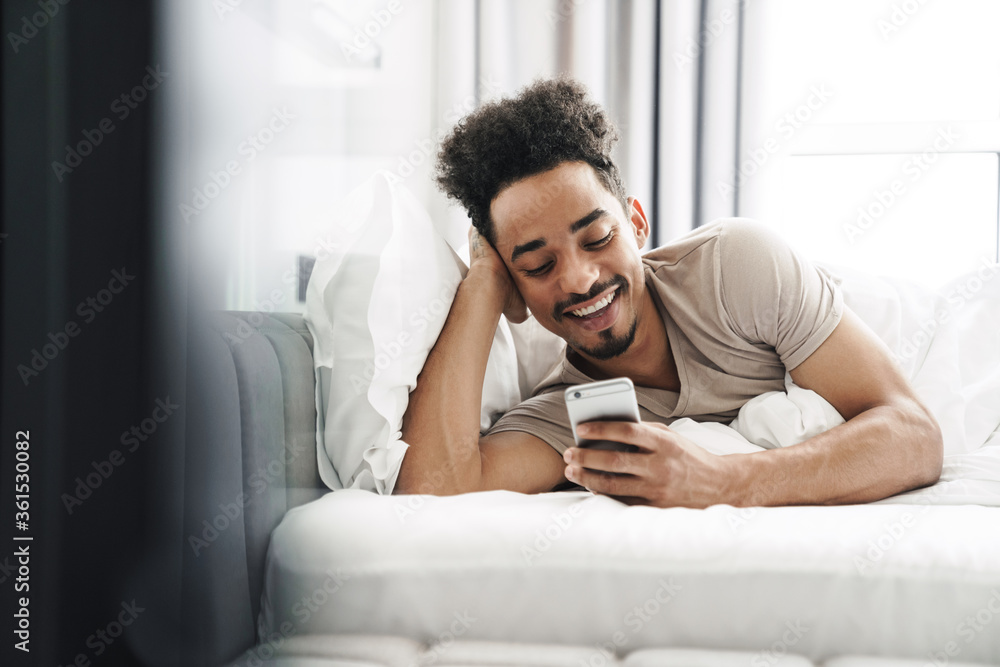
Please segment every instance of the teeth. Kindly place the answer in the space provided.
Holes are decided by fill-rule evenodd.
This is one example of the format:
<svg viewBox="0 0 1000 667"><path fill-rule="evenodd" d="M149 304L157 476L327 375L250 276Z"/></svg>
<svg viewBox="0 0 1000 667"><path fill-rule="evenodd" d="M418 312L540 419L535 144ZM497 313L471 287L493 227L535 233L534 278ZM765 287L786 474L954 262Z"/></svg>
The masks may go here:
<svg viewBox="0 0 1000 667"><path fill-rule="evenodd" d="M613 300L617 291L616 290L595 304L586 308L571 311L574 316L581 317L591 314L609 305Z"/></svg>

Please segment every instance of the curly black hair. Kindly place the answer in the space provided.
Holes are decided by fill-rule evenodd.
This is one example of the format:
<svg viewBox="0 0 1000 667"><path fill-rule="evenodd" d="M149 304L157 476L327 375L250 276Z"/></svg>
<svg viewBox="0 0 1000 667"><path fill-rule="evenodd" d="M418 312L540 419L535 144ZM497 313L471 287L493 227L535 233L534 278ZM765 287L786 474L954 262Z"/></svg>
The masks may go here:
<svg viewBox="0 0 1000 667"><path fill-rule="evenodd" d="M438 157L436 180L441 189L464 206L477 230L492 244L496 245L495 228L489 212L491 203L501 190L524 178L547 171L564 162L581 161L590 164L607 190L618 199L627 215L628 209L626 191L618 168L611 158L612 147L619 138L618 131L600 106L588 99L586 87L567 76L536 81L520 91L516 97L503 99L483 105L461 120L443 142Z"/></svg>

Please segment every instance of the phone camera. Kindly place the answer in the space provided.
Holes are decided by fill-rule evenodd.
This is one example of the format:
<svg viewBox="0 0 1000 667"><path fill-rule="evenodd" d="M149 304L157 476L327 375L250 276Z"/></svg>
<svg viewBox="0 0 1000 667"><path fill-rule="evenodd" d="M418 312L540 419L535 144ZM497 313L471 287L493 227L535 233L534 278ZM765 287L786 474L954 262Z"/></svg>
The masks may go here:
<svg viewBox="0 0 1000 667"><path fill-rule="evenodd" d="M582 396L581 392L575 392L573 397L578 399Z"/></svg>

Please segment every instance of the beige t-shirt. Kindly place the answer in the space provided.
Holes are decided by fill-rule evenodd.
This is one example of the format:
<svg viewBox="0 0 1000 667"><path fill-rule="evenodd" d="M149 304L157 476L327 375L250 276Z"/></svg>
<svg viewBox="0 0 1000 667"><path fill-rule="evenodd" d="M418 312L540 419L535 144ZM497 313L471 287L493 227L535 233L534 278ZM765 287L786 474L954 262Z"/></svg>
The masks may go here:
<svg viewBox="0 0 1000 667"><path fill-rule="evenodd" d="M643 256L645 282L663 320L680 379L680 392L635 386L642 421L668 424L684 416L699 421L730 422L744 403L765 392L784 389L784 374L801 364L825 341L841 319L844 304L838 281L792 250L777 234L760 224L747 219L728 218L697 229ZM563 394L566 386L594 381L562 356L562 361L533 391L533 395L504 414L486 434L517 430L540 437L561 454L574 443Z"/></svg>

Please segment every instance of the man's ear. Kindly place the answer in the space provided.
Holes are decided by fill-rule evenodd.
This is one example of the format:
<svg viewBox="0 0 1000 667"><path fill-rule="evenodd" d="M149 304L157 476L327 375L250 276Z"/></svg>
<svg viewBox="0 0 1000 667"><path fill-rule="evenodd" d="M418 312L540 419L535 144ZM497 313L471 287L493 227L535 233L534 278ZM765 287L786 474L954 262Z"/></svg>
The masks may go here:
<svg viewBox="0 0 1000 667"><path fill-rule="evenodd" d="M629 206L629 220L632 226L639 249L642 249L650 235L650 225L639 201L634 197L628 197L627 202Z"/></svg>

